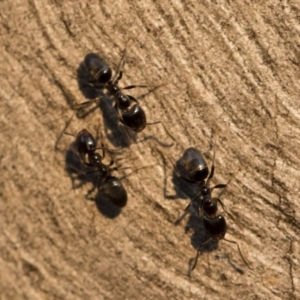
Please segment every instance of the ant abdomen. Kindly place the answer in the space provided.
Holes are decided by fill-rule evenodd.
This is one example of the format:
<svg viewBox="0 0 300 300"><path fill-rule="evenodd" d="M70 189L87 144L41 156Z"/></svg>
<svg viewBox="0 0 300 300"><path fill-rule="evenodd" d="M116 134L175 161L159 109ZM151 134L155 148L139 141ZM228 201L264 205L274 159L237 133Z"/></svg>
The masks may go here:
<svg viewBox="0 0 300 300"><path fill-rule="evenodd" d="M195 148L194 147L190 147L184 151L183 155L181 159L184 168L187 173L188 178L192 181L197 182L201 182L206 179L209 174L209 170L206 162L201 152Z"/></svg>
<svg viewBox="0 0 300 300"><path fill-rule="evenodd" d="M224 238L227 228L226 220L225 219L222 215L219 215L214 218L210 218L206 216L204 216L203 221L204 227L207 231L210 234L211 238L219 240Z"/></svg>
<svg viewBox="0 0 300 300"><path fill-rule="evenodd" d="M103 58L101 58L98 54L94 53L90 53L85 56L84 60L84 64L89 74L98 82L102 84L106 83L111 79L112 75L112 71L111 69Z"/></svg>
<svg viewBox="0 0 300 300"><path fill-rule="evenodd" d="M121 182L117 177L111 176L103 183L99 186L99 191L103 192L106 197L115 205L121 208L127 205L127 193L124 187Z"/></svg>
<svg viewBox="0 0 300 300"><path fill-rule="evenodd" d="M132 106L130 110L126 111L122 111L122 123L127 127L136 132L139 132L143 130L146 126L146 116L144 110L138 105L136 104Z"/></svg>

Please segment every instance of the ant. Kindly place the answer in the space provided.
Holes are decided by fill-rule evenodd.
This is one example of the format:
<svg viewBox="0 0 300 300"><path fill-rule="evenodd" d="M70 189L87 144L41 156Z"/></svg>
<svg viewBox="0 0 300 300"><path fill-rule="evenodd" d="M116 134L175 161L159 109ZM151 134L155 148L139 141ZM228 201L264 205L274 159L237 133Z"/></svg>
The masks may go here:
<svg viewBox="0 0 300 300"><path fill-rule="evenodd" d="M193 259L193 263L190 266L188 271L188 275L190 278L192 272L195 268L196 267L199 255L199 252L201 252L201 248L205 245L214 240L218 241L222 239L230 243L232 243L236 244L240 255L242 259L248 268L252 269L243 256L240 248L238 243L235 241L229 240L225 238L225 235L227 230L227 226L225 218L221 215L211 218L204 214L203 219L203 224L206 231L209 235L210 236L208 240L201 244L197 251L196 257Z"/></svg>
<svg viewBox="0 0 300 300"><path fill-rule="evenodd" d="M92 78L94 82L88 84L97 88L106 90L108 96L114 100L114 107L119 120L119 125L126 133L126 129L129 129L137 133L142 131L147 125L152 125L161 123L168 134L174 141L176 139L169 133L164 124L160 121L149 123L147 123L145 111L141 107L136 99L132 96L123 94L122 90L127 90L139 87L148 87L145 85L132 85L121 88L117 84L121 80L123 73L123 69L125 65L127 52L125 48L118 66L117 71L112 78L112 70L105 60L96 53L90 53L85 56L83 64L87 72ZM81 103L79 106L87 105L93 102L99 102L100 98L96 98L96 99Z"/></svg>
<svg viewBox="0 0 300 300"><path fill-rule="evenodd" d="M176 166L174 166L177 177L189 183L199 185L200 190L196 196L192 199L190 204L186 207L184 213L175 221L175 225L178 225L184 218L193 208L199 211L199 209L206 214L210 216L214 216L218 209L217 205L219 202L225 212L226 208L222 201L218 198L212 198L212 192L214 189L225 188L228 184L218 184L213 187L209 187L210 181L214 175L215 166L214 168L215 151L213 155L212 165L210 173L206 162L201 152L194 147L190 147L183 152L182 158L178 161L180 162L181 170L179 171Z"/></svg>
<svg viewBox="0 0 300 300"><path fill-rule="evenodd" d="M83 129L78 133L76 137L75 142L79 156L82 161L86 166L92 167L95 169L85 173L89 173L98 172L97 185L99 191L103 191L104 193L112 203L121 208L125 206L127 202L127 193L124 187L121 182L118 178L111 175L112 171L117 170L116 166L115 168L110 167L114 164L114 160L111 160L109 164L107 165L102 162L105 156L105 149L109 150L103 146L97 148L97 144L95 139L92 134L85 129ZM102 149L102 156L95 150ZM65 134L73 136L75 135L65 132Z"/></svg>

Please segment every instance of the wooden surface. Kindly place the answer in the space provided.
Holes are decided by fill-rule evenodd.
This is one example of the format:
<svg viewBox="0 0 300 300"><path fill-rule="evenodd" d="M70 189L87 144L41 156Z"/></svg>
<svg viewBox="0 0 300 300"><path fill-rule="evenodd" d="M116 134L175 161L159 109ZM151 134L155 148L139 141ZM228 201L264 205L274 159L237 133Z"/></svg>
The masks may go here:
<svg viewBox="0 0 300 300"><path fill-rule="evenodd" d="M300 272L299 249L300 115L300 71L300 6L299 1L134 1L43 1L30 0L22 2L0 1L0 63L1 85L0 94L1 183L0 299L300 299ZM138 137L138 141L146 140L124 148L118 166L131 167L114 173L122 178L128 192L128 205L120 212L84 199L92 184L77 177L75 184L86 183L73 191L71 176L76 177L72 162L77 157L69 148L74 138L64 135L58 142L58 152L54 147L66 123L73 114L74 105L87 100L77 86L76 71L87 52L99 52L115 70L126 44L128 57L120 85L145 84L150 88L130 90L130 94L138 98L150 122L162 120L177 141L173 147L163 146L172 142L161 125L148 126ZM253 270L246 268L235 246L220 240L216 251L202 253L190 280L186 275L190 261L201 238L191 231L185 234L185 225L192 221L187 218L177 227L173 224L195 193L194 189L174 178L172 162L176 162L183 150L193 145L203 152L210 166L214 147L216 151L216 170L213 183L231 182L221 197L232 217L224 213L228 226L227 238L238 242ZM99 127L103 143L110 148L122 146L122 139L111 103L107 101L94 113L84 119L74 118L68 130L74 134L85 127L95 135ZM244 270L242 275L224 258L229 255L231 263Z"/></svg>

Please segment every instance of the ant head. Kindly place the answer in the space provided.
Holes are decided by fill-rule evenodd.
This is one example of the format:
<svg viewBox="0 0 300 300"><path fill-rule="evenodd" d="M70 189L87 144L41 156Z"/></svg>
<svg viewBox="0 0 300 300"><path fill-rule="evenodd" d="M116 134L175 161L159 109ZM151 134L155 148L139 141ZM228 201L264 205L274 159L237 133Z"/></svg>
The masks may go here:
<svg viewBox="0 0 300 300"><path fill-rule="evenodd" d="M210 218L206 216L203 217L204 226L207 231L211 236L214 239L220 239L224 238L227 228L227 226L225 218L221 215L218 216L214 218Z"/></svg>

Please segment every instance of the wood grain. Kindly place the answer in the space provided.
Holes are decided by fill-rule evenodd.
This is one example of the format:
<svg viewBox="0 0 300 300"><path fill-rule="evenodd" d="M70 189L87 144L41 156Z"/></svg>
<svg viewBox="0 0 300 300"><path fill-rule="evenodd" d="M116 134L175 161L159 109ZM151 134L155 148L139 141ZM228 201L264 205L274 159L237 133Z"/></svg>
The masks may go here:
<svg viewBox="0 0 300 300"><path fill-rule="evenodd" d="M1 185L0 287L2 299L300 299L299 245L300 213L299 196L300 166L300 106L299 101L300 1L114 1L43 1L29 0L24 2L0 1L0 63L1 85L0 93ZM76 104L86 101L76 82L76 71L87 52L95 52L104 57L115 69L126 44L128 59L120 85L145 84L150 88L131 91L145 109L149 122L162 120L177 141L173 147L164 147L160 142L168 144L172 142L161 125L149 126L137 137L140 142L124 148L118 165L133 168L115 172L123 179L129 197L127 206L120 212L111 213L103 206L84 200L92 184L76 180L83 185L73 191L71 177L74 173L69 161L75 157L70 151L71 137L62 135L56 152L54 147ZM190 258L194 257L199 240L196 234L184 230L188 218L178 227L173 224L193 195L194 190L174 179L172 163L178 159L184 149L193 145L201 150L211 165L213 147L216 151L216 173L213 183L232 181L221 197L232 217L225 214L229 229L226 238L237 241L254 270L247 269L234 245L220 241L216 251L202 254L190 280L186 275ZM74 118L67 131L75 133L85 127L95 135L99 127L103 142L110 148L122 146L122 141L112 106L106 101L96 112L84 119ZM231 262L245 271L242 276L223 258L229 254ZM172 194L176 200L166 199Z"/></svg>

